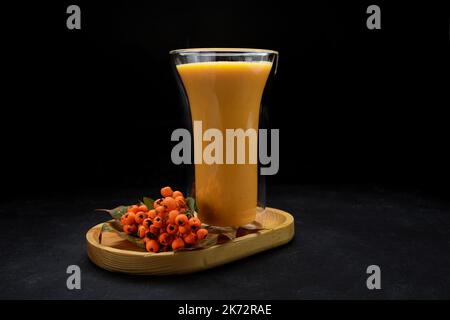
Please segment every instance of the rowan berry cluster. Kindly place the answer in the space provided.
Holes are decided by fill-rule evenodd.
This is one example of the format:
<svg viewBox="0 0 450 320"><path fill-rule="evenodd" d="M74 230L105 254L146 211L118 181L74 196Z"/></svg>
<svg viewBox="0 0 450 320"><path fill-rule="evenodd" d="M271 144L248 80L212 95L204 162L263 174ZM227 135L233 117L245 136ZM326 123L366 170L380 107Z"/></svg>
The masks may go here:
<svg viewBox="0 0 450 320"><path fill-rule="evenodd" d="M153 208L149 208L144 204L138 204L128 207L128 211L121 218L121 223L126 234L135 235L143 239L145 244L146 250L154 253L164 251L177 250L189 246L194 246L200 241L206 238L208 230L202 227L201 221L190 211L184 196L180 191L173 191L169 186L161 189L161 197L153 202Z"/></svg>

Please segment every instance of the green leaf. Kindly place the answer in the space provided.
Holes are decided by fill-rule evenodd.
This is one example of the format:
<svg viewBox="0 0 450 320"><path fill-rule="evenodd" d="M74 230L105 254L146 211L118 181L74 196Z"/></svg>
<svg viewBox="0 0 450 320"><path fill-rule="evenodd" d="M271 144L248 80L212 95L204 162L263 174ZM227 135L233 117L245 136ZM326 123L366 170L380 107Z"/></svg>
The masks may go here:
<svg viewBox="0 0 450 320"><path fill-rule="evenodd" d="M108 232L117 231L109 222L104 222L106 223L103 223L101 231L102 233L104 232Z"/></svg>
<svg viewBox="0 0 450 320"><path fill-rule="evenodd" d="M143 200L144 203L148 208L150 211L153 207L153 205L155 200L152 200L154 199L148 197L144 197Z"/></svg>
<svg viewBox="0 0 450 320"><path fill-rule="evenodd" d="M143 240L135 236L129 235L122 231L120 231L114 227L111 223L112 222L107 222L102 225L102 229L101 232L114 232L120 236L122 238L129 241L139 247L145 249L145 244Z"/></svg>
<svg viewBox="0 0 450 320"><path fill-rule="evenodd" d="M114 220L120 221L121 217L125 214L126 214L128 210L128 206L119 206L113 209L96 209L96 211L100 211L109 213Z"/></svg>
<svg viewBox="0 0 450 320"><path fill-rule="evenodd" d="M190 197L187 197L186 200L186 202L189 208L192 213L196 210L196 207L194 198Z"/></svg>

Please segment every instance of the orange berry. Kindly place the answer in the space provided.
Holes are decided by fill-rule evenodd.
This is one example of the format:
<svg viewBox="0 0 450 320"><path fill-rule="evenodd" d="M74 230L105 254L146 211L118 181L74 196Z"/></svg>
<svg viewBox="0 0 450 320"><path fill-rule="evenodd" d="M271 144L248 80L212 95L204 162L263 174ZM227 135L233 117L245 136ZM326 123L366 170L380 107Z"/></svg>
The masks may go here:
<svg viewBox="0 0 450 320"><path fill-rule="evenodd" d="M204 229L199 229L196 234L197 234L198 240L202 240L206 238L208 234L208 230L203 228Z"/></svg>
<svg viewBox="0 0 450 320"><path fill-rule="evenodd" d="M162 226L163 220L160 216L157 216L153 221L153 225L151 226L158 228L160 228Z"/></svg>
<svg viewBox="0 0 450 320"><path fill-rule="evenodd" d="M179 210L180 214L185 214L187 211L188 210L184 207L180 207Z"/></svg>
<svg viewBox="0 0 450 320"><path fill-rule="evenodd" d="M178 226L180 227L178 229L180 233L186 235L190 233L192 232L190 231L192 231L190 226L188 225L190 224L186 224L182 226Z"/></svg>
<svg viewBox="0 0 450 320"><path fill-rule="evenodd" d="M159 198L160 199L156 199L153 204L153 208L156 209L157 207L162 205L162 203L163 199Z"/></svg>
<svg viewBox="0 0 450 320"><path fill-rule="evenodd" d="M179 226L183 226L187 224L188 224L188 220L187 216L183 214L179 214L175 219L176 224Z"/></svg>
<svg viewBox="0 0 450 320"><path fill-rule="evenodd" d="M177 233L178 231L178 226L174 224L169 224L166 229L166 230L168 234L172 234L172 235Z"/></svg>
<svg viewBox="0 0 450 320"><path fill-rule="evenodd" d="M153 224L153 223L152 219L148 218L147 218L145 219L144 219L142 223L146 228L150 228Z"/></svg>
<svg viewBox="0 0 450 320"><path fill-rule="evenodd" d="M166 210L164 206L159 206L155 209L157 216L163 214Z"/></svg>
<svg viewBox="0 0 450 320"><path fill-rule="evenodd" d="M142 204L138 207L139 211L147 212L149 210L147 206L144 204Z"/></svg>
<svg viewBox="0 0 450 320"><path fill-rule="evenodd" d="M134 224L128 224L123 226L123 231L127 234L133 234L137 232L137 226Z"/></svg>
<svg viewBox="0 0 450 320"><path fill-rule="evenodd" d="M183 248L184 248L185 244L183 240L181 238L177 238L174 240L173 241L171 245L173 250L177 250Z"/></svg>
<svg viewBox="0 0 450 320"><path fill-rule="evenodd" d="M175 218L180 214L178 210L173 210L169 212L168 218L168 222L171 224L175 224Z"/></svg>
<svg viewBox="0 0 450 320"><path fill-rule="evenodd" d="M137 224L141 224L147 217L148 216L147 213L146 213L142 211L138 211L140 212L136 213L135 217L135 221Z"/></svg>
<svg viewBox="0 0 450 320"><path fill-rule="evenodd" d="M174 198L170 197L166 197L162 202L163 206L169 211L171 211L177 209L177 204Z"/></svg>
<svg viewBox="0 0 450 320"><path fill-rule="evenodd" d="M148 230L145 226L141 225L138 228L138 235L140 238L144 238L145 237L147 232L148 232Z"/></svg>
<svg viewBox="0 0 450 320"><path fill-rule="evenodd" d="M197 243L198 239L197 235L194 233L190 233L186 235L183 238L183 239L185 243L193 245Z"/></svg>
<svg viewBox="0 0 450 320"><path fill-rule="evenodd" d="M146 248L148 252L152 252L155 253L159 251L159 245L157 241L155 240L150 240L146 242Z"/></svg>
<svg viewBox="0 0 450 320"><path fill-rule="evenodd" d="M155 235L159 235L160 232L160 228L153 225L149 228L149 230L150 232Z"/></svg>
<svg viewBox="0 0 450 320"><path fill-rule="evenodd" d="M161 190L161 195L164 197L171 197L173 193L172 189L170 188L172 187L166 186L168 187L163 187Z"/></svg>
<svg viewBox="0 0 450 320"><path fill-rule="evenodd" d="M182 193L183 192L178 191L174 191L172 195L172 196L175 200L177 197L181 197L185 198L184 197Z"/></svg>
<svg viewBox="0 0 450 320"><path fill-rule="evenodd" d="M174 198L176 203L179 208L183 208L186 207L186 202L184 198L185 197L179 196L175 198Z"/></svg>
<svg viewBox="0 0 450 320"><path fill-rule="evenodd" d="M163 246L171 244L171 235L168 235L170 234L164 232L160 234L158 239L160 244L165 245Z"/></svg>
<svg viewBox="0 0 450 320"><path fill-rule="evenodd" d="M132 212L135 213L139 211L139 206L135 205L133 205L128 208L128 212Z"/></svg>
<svg viewBox="0 0 450 320"><path fill-rule="evenodd" d="M193 217L189 219L189 224L192 230L192 231L196 232L197 230L201 228L201 222L197 217Z"/></svg>
<svg viewBox="0 0 450 320"><path fill-rule="evenodd" d="M161 212L157 215L163 219L163 222L168 214L168 212L169 211L165 210Z"/></svg>
<svg viewBox="0 0 450 320"><path fill-rule="evenodd" d="M124 220L123 221L125 225L130 225L135 223L135 213L133 212L128 212L123 216L122 216Z"/></svg>
<svg viewBox="0 0 450 320"><path fill-rule="evenodd" d="M151 217L149 218L154 219L157 215L157 214L156 210L152 209L153 210L149 210L148 213L148 217Z"/></svg>

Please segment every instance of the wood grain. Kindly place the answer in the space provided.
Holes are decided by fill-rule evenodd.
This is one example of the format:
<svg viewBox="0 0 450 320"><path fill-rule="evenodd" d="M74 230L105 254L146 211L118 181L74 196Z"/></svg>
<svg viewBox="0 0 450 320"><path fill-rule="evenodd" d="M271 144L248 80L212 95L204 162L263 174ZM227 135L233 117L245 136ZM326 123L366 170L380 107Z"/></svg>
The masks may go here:
<svg viewBox="0 0 450 320"><path fill-rule="evenodd" d="M284 244L290 241L294 235L294 218L288 213L278 209L266 208L265 213L259 215L257 221L261 222L266 229L240 237L226 243L198 250L174 252L148 253L112 232L104 232L100 240L100 232L102 224L93 227L86 233L87 253L92 262L100 267L110 271L132 274L153 275L184 274L204 270L240 259Z"/></svg>

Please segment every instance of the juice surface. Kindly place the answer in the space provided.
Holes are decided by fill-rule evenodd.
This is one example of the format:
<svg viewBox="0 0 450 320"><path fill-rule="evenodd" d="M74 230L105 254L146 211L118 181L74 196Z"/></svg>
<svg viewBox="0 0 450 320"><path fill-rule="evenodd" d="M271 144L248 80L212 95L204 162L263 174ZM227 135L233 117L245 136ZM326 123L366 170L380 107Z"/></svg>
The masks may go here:
<svg viewBox="0 0 450 320"><path fill-rule="evenodd" d="M203 131L213 127L222 131L224 148L224 164L195 164L195 181L196 199L199 210L199 218L207 224L219 226L237 226L249 223L255 219L257 204L257 164L248 164L248 141L246 141L246 164L225 164L226 129L241 129L246 130L250 128L258 130L258 124L261 100L264 88L272 66L272 62L202 62L176 65L187 93L191 111L192 121L202 121ZM203 142L203 151L210 142ZM194 148L199 148L194 138ZM235 144L235 159L236 157L236 142Z"/></svg>

